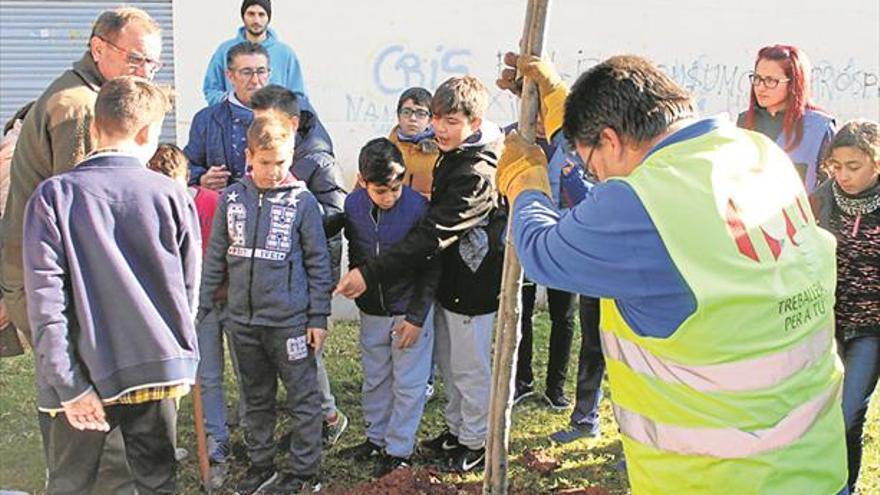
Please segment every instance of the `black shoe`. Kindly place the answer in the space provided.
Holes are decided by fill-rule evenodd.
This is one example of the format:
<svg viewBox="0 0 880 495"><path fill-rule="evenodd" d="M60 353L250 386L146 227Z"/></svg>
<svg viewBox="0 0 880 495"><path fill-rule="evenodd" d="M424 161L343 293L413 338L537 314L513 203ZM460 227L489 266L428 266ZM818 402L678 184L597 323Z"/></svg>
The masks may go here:
<svg viewBox="0 0 880 495"><path fill-rule="evenodd" d="M319 493L322 487L320 481L315 477L306 479L285 473L278 475L274 481L268 484L258 491L259 494L272 495L283 495L298 494Z"/></svg>
<svg viewBox="0 0 880 495"><path fill-rule="evenodd" d="M397 469L403 469L411 467L410 460L406 458L396 457L388 455L383 455L374 473L374 478L380 478L388 474Z"/></svg>
<svg viewBox="0 0 880 495"><path fill-rule="evenodd" d="M345 458L361 461L381 456L383 452L383 448L375 444L368 439L365 440L365 441L352 447L349 447L340 451L338 456Z"/></svg>
<svg viewBox="0 0 880 495"><path fill-rule="evenodd" d="M517 380L515 383L515 388L512 405L514 406L518 404L529 397L535 395L534 388L534 382L524 382Z"/></svg>
<svg viewBox="0 0 880 495"><path fill-rule="evenodd" d="M481 447L477 449L470 449L462 444L454 453L450 460L450 466L452 471L461 473L465 473L480 469L484 466L485 458L485 447Z"/></svg>
<svg viewBox="0 0 880 495"><path fill-rule="evenodd" d="M447 429L434 438L421 441L420 445L425 448L433 451L448 455L460 447L458 438Z"/></svg>
<svg viewBox="0 0 880 495"><path fill-rule="evenodd" d="M274 466L257 466L251 465L248 469L243 480L237 486L235 492L238 495L250 495L256 493L274 481L278 476L275 470Z"/></svg>
<svg viewBox="0 0 880 495"><path fill-rule="evenodd" d="M564 394L560 393L545 392L543 396L544 400L549 404L550 408L556 411L563 411L571 407L571 402Z"/></svg>
<svg viewBox="0 0 880 495"><path fill-rule="evenodd" d="M349 420L344 414L337 410L336 414L337 418L334 423L330 423L325 420L323 423L322 432L323 447L328 448L336 444L336 443L347 428L349 424Z"/></svg>

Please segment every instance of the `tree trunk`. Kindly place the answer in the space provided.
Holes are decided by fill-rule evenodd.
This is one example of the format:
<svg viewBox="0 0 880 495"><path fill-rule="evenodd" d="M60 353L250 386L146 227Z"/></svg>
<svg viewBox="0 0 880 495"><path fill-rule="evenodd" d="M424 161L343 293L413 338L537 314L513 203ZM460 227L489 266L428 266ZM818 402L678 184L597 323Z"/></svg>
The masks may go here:
<svg viewBox="0 0 880 495"><path fill-rule="evenodd" d="M483 494L506 495L508 488L508 463L507 450L509 442L512 390L517 345L520 337L522 271L512 240L511 216L508 221L505 254L501 284L501 295L495 333L492 384L490 399ZM549 0L528 0L523 36L521 40L521 53L540 56L543 48L544 29L547 15ZM523 82L522 98L520 104L518 131L528 142L534 142L537 117L540 103L536 85L527 78Z"/></svg>

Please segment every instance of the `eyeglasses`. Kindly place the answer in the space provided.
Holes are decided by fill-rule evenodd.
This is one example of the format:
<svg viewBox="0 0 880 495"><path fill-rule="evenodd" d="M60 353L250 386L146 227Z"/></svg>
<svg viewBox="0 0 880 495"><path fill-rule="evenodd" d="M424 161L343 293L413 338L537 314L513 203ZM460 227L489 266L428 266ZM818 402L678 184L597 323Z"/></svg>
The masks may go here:
<svg viewBox="0 0 880 495"><path fill-rule="evenodd" d="M790 81L790 78L779 79L768 76L767 77L763 77L755 73L751 73L748 77L753 87L757 87L762 84L768 89L774 89L781 83Z"/></svg>
<svg viewBox="0 0 880 495"><path fill-rule="evenodd" d="M271 69L266 67L260 67L256 69L250 68L244 68L233 71L241 77L245 78L250 79L255 75L261 79L268 77L271 72Z"/></svg>
<svg viewBox="0 0 880 495"><path fill-rule="evenodd" d="M400 117L408 118L414 115L416 118L421 119L427 118L431 115L429 111L421 109L415 109L407 107L403 107L399 112Z"/></svg>
<svg viewBox="0 0 880 495"><path fill-rule="evenodd" d="M586 159L584 163L585 169L590 173L594 173L591 166L591 161L593 154L595 150L598 145L598 141L597 144L591 147Z"/></svg>
<svg viewBox="0 0 880 495"><path fill-rule="evenodd" d="M132 68L143 68L149 73L153 74L161 70L164 64L160 61L146 57L134 51L122 48L103 37L97 37L115 50L126 55L127 64Z"/></svg>

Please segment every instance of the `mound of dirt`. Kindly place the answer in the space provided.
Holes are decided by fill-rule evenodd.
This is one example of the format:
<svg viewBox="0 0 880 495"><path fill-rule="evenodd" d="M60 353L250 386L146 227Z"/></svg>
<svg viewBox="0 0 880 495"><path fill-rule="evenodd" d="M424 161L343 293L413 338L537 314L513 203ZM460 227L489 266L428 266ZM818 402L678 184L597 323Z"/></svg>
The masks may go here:
<svg viewBox="0 0 880 495"><path fill-rule="evenodd" d="M519 461L530 470L538 473L542 475L548 475L559 467L560 463L557 459L545 451L541 450L532 450L526 447Z"/></svg>
<svg viewBox="0 0 880 495"><path fill-rule="evenodd" d="M407 468L395 470L379 479L362 482L347 490L339 492L331 489L324 493L336 494L365 495L477 495L482 493L482 484L476 483L467 483L445 484L439 479L438 472L428 469L418 469Z"/></svg>

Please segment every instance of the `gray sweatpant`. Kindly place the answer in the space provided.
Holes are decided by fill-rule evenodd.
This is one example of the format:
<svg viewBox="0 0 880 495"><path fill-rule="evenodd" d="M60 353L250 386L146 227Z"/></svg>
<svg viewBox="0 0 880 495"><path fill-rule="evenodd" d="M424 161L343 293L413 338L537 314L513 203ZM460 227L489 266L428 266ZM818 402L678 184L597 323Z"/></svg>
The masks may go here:
<svg viewBox="0 0 880 495"><path fill-rule="evenodd" d="M430 373L434 334L433 329L433 314L429 313L418 340L408 348L398 349L398 337L391 331L404 320L404 316L375 316L360 312L360 338L364 376L362 388L362 409L367 426L366 437L376 445L383 447L388 454L395 457L408 458L413 452L416 434L421 420L426 399L425 390Z"/></svg>
<svg viewBox="0 0 880 495"><path fill-rule="evenodd" d="M247 420L245 424L249 439L248 454L254 466L268 466L273 464L276 452L276 443L274 437L277 416L276 401L277 385L279 376L286 389L286 406L292 420L289 466L291 474L300 477L310 477L318 474L322 449L322 419L317 381L317 371L314 351L306 344L305 329L257 327L246 327L230 321L227 326L232 336L232 352L236 353L240 374L242 395Z"/></svg>
<svg viewBox="0 0 880 495"><path fill-rule="evenodd" d="M444 381L447 399L445 410L445 420L450 432L458 437L460 443L472 449L483 447L486 439L489 399L491 384L491 339L495 313L472 316L458 314L443 308L437 303L434 321L435 331L434 358L440 368Z"/></svg>
<svg viewBox="0 0 880 495"><path fill-rule="evenodd" d="M336 399L332 392L330 383L323 358L323 348L316 354L317 374L317 384L319 392L321 410L323 419L326 419L337 413ZM330 328L328 326L328 336L330 332Z"/></svg>

